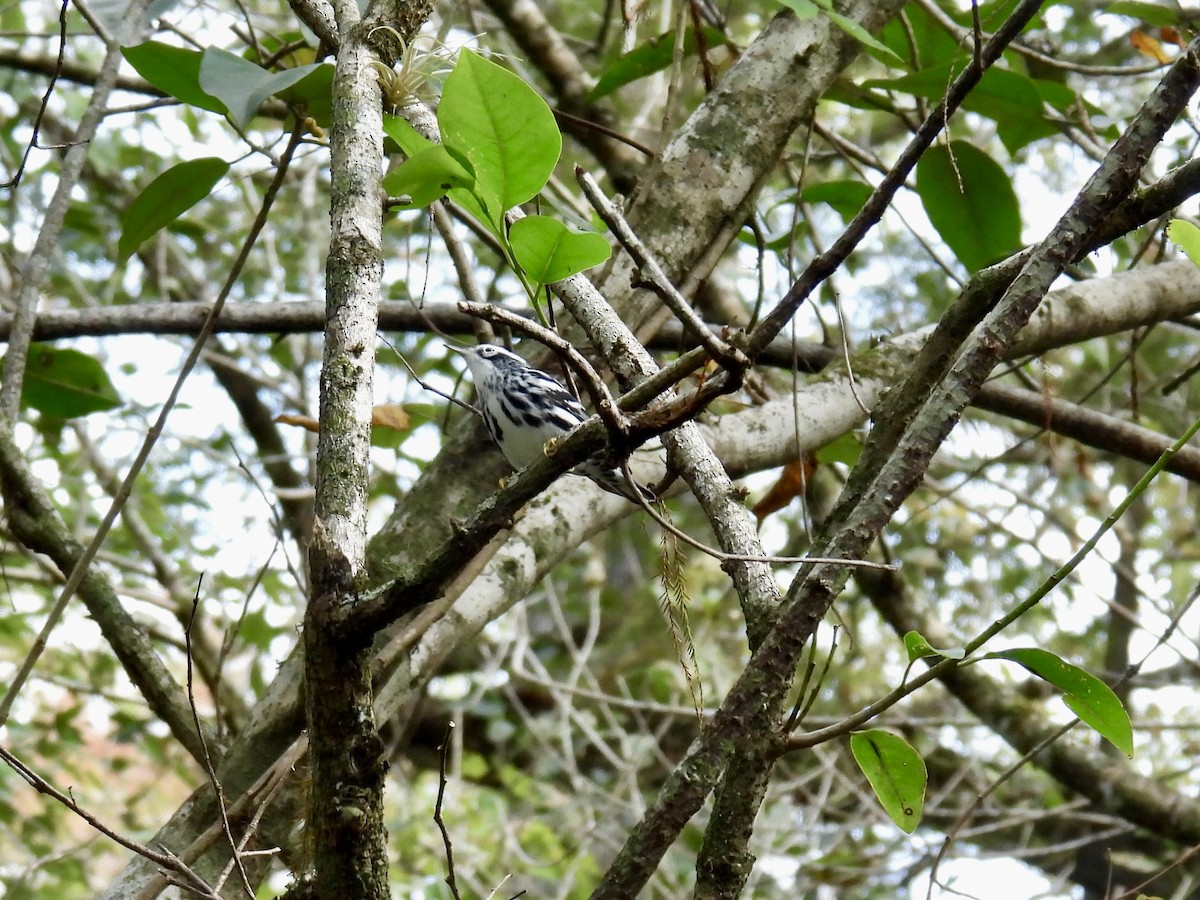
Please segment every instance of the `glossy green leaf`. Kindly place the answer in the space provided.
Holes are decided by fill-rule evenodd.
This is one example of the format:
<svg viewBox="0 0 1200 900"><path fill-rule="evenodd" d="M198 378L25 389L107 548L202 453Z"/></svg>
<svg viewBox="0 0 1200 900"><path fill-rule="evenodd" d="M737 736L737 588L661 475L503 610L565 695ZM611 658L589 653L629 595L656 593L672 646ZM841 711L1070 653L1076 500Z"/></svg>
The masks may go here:
<svg viewBox="0 0 1200 900"><path fill-rule="evenodd" d="M155 178L132 202L121 217L122 231L118 247L119 257L124 259L130 256L145 240L176 219L202 199L208 196L214 186L228 172L229 164L219 158L207 157L180 163Z"/></svg>
<svg viewBox="0 0 1200 900"><path fill-rule="evenodd" d="M290 104L302 105L307 116L323 127L330 127L332 115L332 83L336 68L331 63L320 63L313 66L302 66L311 70L292 86L275 92L281 99Z"/></svg>
<svg viewBox="0 0 1200 900"><path fill-rule="evenodd" d="M862 207L871 194L872 188L863 182L850 180L835 180L812 185L804 188L801 194L801 201L807 203L825 203L832 207L844 221L850 220Z"/></svg>
<svg viewBox="0 0 1200 900"><path fill-rule="evenodd" d="M607 240L598 233L573 231L556 219L544 216L533 215L517 220L510 228L509 237L514 257L532 284L539 286L555 282L604 262L609 257L611 249Z"/></svg>
<svg viewBox="0 0 1200 900"><path fill-rule="evenodd" d="M1133 737L1130 719L1119 698L1104 682L1082 669L1066 662L1054 654L1038 648L1021 648L987 654L985 658L1007 659L1018 663L1034 674L1062 691L1064 702L1080 719L1128 756L1133 755Z"/></svg>
<svg viewBox="0 0 1200 900"><path fill-rule="evenodd" d="M1166 233L1169 240L1178 245L1195 265L1200 266L1200 228L1190 222L1180 219L1172 219L1168 224Z"/></svg>
<svg viewBox="0 0 1200 900"><path fill-rule="evenodd" d="M157 88L186 104L224 115L227 111L225 104L204 90L200 84L200 72L203 55L200 51L177 47L153 41L149 41L138 45L121 48L122 55L140 75Z"/></svg>
<svg viewBox="0 0 1200 900"><path fill-rule="evenodd" d="M33 344L28 353L22 391L22 405L57 419L68 419L114 408L122 402L100 362L93 357L73 349L59 348L44 344Z"/></svg>
<svg viewBox="0 0 1200 900"><path fill-rule="evenodd" d="M917 190L929 219L943 240L967 268L973 272L1002 259L1019 249L1021 225L1018 201L1006 173L990 156L967 142L954 140L947 146L940 145L930 149L917 165Z"/></svg>
<svg viewBox="0 0 1200 900"><path fill-rule="evenodd" d="M934 656L960 660L966 657L965 650L961 648L938 649L928 642L926 638L917 631L909 631L904 635L903 642L910 662Z"/></svg>
<svg viewBox="0 0 1200 900"><path fill-rule="evenodd" d="M856 434L849 432L829 442L817 450L815 456L821 464L838 463L854 466L862 452L862 441Z"/></svg>
<svg viewBox="0 0 1200 900"><path fill-rule="evenodd" d="M1061 83L1041 78L1031 79L1042 100L1060 111L1068 111L1082 101L1085 102L1078 93L1066 85ZM1089 111L1100 112L1099 108L1088 103Z"/></svg>
<svg viewBox="0 0 1200 900"><path fill-rule="evenodd" d="M18 5L10 4L0 7L0 30L11 33L22 33L30 30L23 9Z"/></svg>
<svg viewBox="0 0 1200 900"><path fill-rule="evenodd" d="M885 62L891 64L903 65L903 61L892 49L872 35L856 21L837 12L833 7L831 0L778 0L781 5L788 8L800 19L812 18L817 12L823 13L840 29L857 40Z"/></svg>
<svg viewBox="0 0 1200 900"><path fill-rule="evenodd" d="M1060 126L1048 118L1045 112L1043 90L1029 77L1009 69L990 68L963 102L963 108L987 117L997 123L997 132L1008 151L1012 153L1034 141L1060 132ZM931 100L939 100L966 64L957 60L952 66L948 63L932 67L891 79L876 79L863 82L862 87L870 89L883 89L911 94ZM1066 87L1055 91L1048 85L1043 89L1061 102L1063 90L1071 93Z"/></svg>
<svg viewBox="0 0 1200 900"><path fill-rule="evenodd" d="M883 62L903 66L903 60L886 45L877 39L860 24L856 21L835 11L831 0L811 0L836 26L862 44Z"/></svg>
<svg viewBox="0 0 1200 900"><path fill-rule="evenodd" d="M671 31L651 39L619 57L605 69L592 91L587 95L586 102L592 103L612 93L621 87L663 70L670 66L674 58L675 44L675 32ZM729 41L719 31L705 27L703 32L708 48L725 45ZM698 43L695 30L688 28L684 36L684 56L696 56Z"/></svg>
<svg viewBox="0 0 1200 900"><path fill-rule="evenodd" d="M856 762L866 777L881 805L895 824L908 834L914 833L922 818L927 776L925 764L915 749L902 738L887 731L874 729L851 734L850 747Z"/></svg>
<svg viewBox="0 0 1200 900"><path fill-rule="evenodd" d="M415 130L409 122L400 116L385 114L383 118L384 132L400 149L406 156L415 157L423 151L439 146ZM472 183L459 187L453 187L447 192L450 199L482 223L489 224L489 218L483 206L473 193L476 185L472 176ZM451 159L457 164L458 170L469 171L469 161L461 154L451 154ZM384 179L385 190L392 194L396 194L394 172ZM452 152L447 148L446 153Z"/></svg>
<svg viewBox="0 0 1200 900"><path fill-rule="evenodd" d="M126 26L126 20L130 5L128 0L97 0L88 4L91 13L111 34L121 34ZM131 34L142 34L147 25L162 16L176 6L179 0L151 0L144 9L136 23L130 23L132 27Z"/></svg>
<svg viewBox="0 0 1200 900"><path fill-rule="evenodd" d="M922 7L909 4L903 17L894 17L878 32L878 38L910 66L918 64L923 67L932 66L963 55L963 48L955 38L948 33L941 23Z"/></svg>
<svg viewBox="0 0 1200 900"><path fill-rule="evenodd" d="M451 155L459 157L476 176L476 191L494 227L501 228L503 212L533 198L546 185L561 153L561 136L549 107L539 94L515 74L465 49L445 83L437 117L444 144Z"/></svg>
<svg viewBox="0 0 1200 900"><path fill-rule="evenodd" d="M407 120L400 116L385 113L383 117L383 126L385 134L393 140L405 155L411 157L430 147L435 146L434 142L417 132Z"/></svg>
<svg viewBox="0 0 1200 900"><path fill-rule="evenodd" d="M993 119L997 124L997 133L1008 152L1013 154L1030 143L1060 133L1062 127L1046 117L1043 94L1029 77L1007 69L991 68L969 96L971 102L967 108Z"/></svg>
<svg viewBox="0 0 1200 900"><path fill-rule="evenodd" d="M817 5L811 0L779 0L781 5L791 10L799 20L804 20L816 16L819 12Z"/></svg>
<svg viewBox="0 0 1200 900"><path fill-rule="evenodd" d="M1140 2L1140 0L1117 0L1106 5L1102 12L1110 14L1127 16L1160 27L1177 27L1182 24L1179 11L1168 6L1150 2Z"/></svg>
<svg viewBox="0 0 1200 900"><path fill-rule="evenodd" d="M273 73L242 57L216 47L208 47L204 52L200 67L199 81L201 88L223 102L237 127L245 128L266 98L297 84L322 64L311 64Z"/></svg>
<svg viewBox="0 0 1200 900"><path fill-rule="evenodd" d="M425 206L443 197L452 189L472 186L475 180L471 172L467 170L440 145L431 145L405 161L383 180L383 187L390 196L410 196L409 206L416 207Z"/></svg>

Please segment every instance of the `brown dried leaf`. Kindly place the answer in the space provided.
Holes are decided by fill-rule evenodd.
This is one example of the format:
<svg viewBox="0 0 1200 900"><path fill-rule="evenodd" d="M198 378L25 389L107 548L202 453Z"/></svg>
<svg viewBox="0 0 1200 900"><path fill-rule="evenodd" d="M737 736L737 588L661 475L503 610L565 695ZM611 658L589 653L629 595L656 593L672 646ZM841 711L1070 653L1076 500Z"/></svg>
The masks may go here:
<svg viewBox="0 0 1200 900"><path fill-rule="evenodd" d="M1165 53L1160 42L1155 38L1140 30L1134 30L1130 36L1130 40L1135 49L1142 54L1162 64L1168 64L1171 60Z"/></svg>
<svg viewBox="0 0 1200 900"><path fill-rule="evenodd" d="M755 505L752 510L760 524L765 517L785 507L796 497L803 496L805 489L815 470L817 463L815 457L806 454L801 459L788 464L783 469L778 480L762 498Z"/></svg>
<svg viewBox="0 0 1200 900"><path fill-rule="evenodd" d="M308 416L302 415L281 414L276 417L274 421L280 424L290 425L303 428L314 433L319 433L319 425L318 421Z"/></svg>
<svg viewBox="0 0 1200 900"><path fill-rule="evenodd" d="M383 404L372 407L372 425L376 427L384 427L402 432L408 430L410 423L409 415L402 406L395 404Z"/></svg>

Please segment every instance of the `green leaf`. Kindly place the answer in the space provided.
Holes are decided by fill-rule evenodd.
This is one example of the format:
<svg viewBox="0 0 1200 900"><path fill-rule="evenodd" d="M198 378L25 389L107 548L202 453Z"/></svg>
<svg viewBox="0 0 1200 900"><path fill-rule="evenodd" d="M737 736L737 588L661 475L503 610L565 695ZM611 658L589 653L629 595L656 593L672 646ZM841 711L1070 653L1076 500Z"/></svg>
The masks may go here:
<svg viewBox="0 0 1200 900"><path fill-rule="evenodd" d="M973 272L1006 257L1019 248L1021 225L1018 201L1008 178L1001 167L984 152L964 141L952 141L949 145L930 148L917 165L917 190L929 219L941 237L965 266Z"/></svg>
<svg viewBox="0 0 1200 900"><path fill-rule="evenodd" d="M862 452L862 442L856 434L849 432L831 441L817 450L816 455L817 461L823 464L838 463L854 466Z"/></svg>
<svg viewBox="0 0 1200 900"><path fill-rule="evenodd" d="M279 636L281 629L270 624L265 614L260 610L250 610L243 615L238 624L238 638L262 651L268 650L272 640Z"/></svg>
<svg viewBox="0 0 1200 900"><path fill-rule="evenodd" d="M383 126L385 134L394 140L397 145L406 156L413 157L423 150L436 146L434 142L425 137L415 130L409 122L400 116L385 113L383 117Z"/></svg>
<svg viewBox="0 0 1200 900"><path fill-rule="evenodd" d="M991 118L997 123L997 132L1008 153L1013 154L1034 141L1061 133L1061 127L1046 117L1042 93L1031 79L1022 74L1006 69L990 68L969 96L972 100L966 108Z"/></svg>
<svg viewBox="0 0 1200 900"><path fill-rule="evenodd" d="M130 4L125 0L97 0L89 4L92 15L112 34L120 34L124 29ZM162 16L178 3L178 0L151 0L136 21L131 23L131 34L141 34L150 23Z"/></svg>
<svg viewBox="0 0 1200 900"><path fill-rule="evenodd" d="M921 7L909 4L903 17L894 17L879 30L878 38L910 65L930 66L962 56L962 47L931 14Z"/></svg>
<svg viewBox="0 0 1200 900"><path fill-rule="evenodd" d="M448 198L468 213L484 226L489 226L494 229L497 236L502 237L504 232L502 219L498 224L492 225L487 210L498 205L499 201L491 196L486 207L480 197L480 186L477 180L471 188L455 188L448 192Z"/></svg>
<svg viewBox="0 0 1200 900"><path fill-rule="evenodd" d="M68 419L114 408L122 402L100 362L93 357L73 349L62 349L43 344L33 344L28 354L22 390L22 405L57 419Z"/></svg>
<svg viewBox="0 0 1200 900"><path fill-rule="evenodd" d="M838 13L833 8L831 0L810 0L825 13L836 26L871 50L886 63L904 66L903 60L886 45L873 36L855 20Z"/></svg>
<svg viewBox="0 0 1200 900"><path fill-rule="evenodd" d="M805 187L801 194L801 201L807 203L827 203L846 221L850 220L862 207L871 194L872 188L863 182L848 180L835 180Z"/></svg>
<svg viewBox="0 0 1200 900"><path fill-rule="evenodd" d="M200 71L203 54L199 51L177 47L153 41L148 41L139 45L122 48L121 52L129 63L140 75L157 88L186 104L223 115L227 112L226 105L200 87Z"/></svg>
<svg viewBox="0 0 1200 900"><path fill-rule="evenodd" d="M938 649L931 645L923 635L915 631L909 631L904 636L903 640L910 662L934 656L960 660L965 658L965 650L961 648Z"/></svg>
<svg viewBox="0 0 1200 900"><path fill-rule="evenodd" d="M465 49L445 83L437 118L444 143L451 155L459 157L476 176L475 192L487 212L489 222L502 233L503 212L536 196L548 181L561 152L561 137L550 108L536 91L511 72Z"/></svg>
<svg viewBox="0 0 1200 900"><path fill-rule="evenodd" d="M1079 94L1064 84L1041 78L1036 78L1032 81L1042 100L1059 110L1064 112L1068 111L1083 100ZM1088 104L1089 111L1098 113L1103 111L1098 107Z"/></svg>
<svg viewBox="0 0 1200 900"><path fill-rule="evenodd" d="M475 181L473 175L448 153L445 147L440 145L431 145L405 161L383 180L383 187L390 196L410 195L410 205L415 208L423 207L443 197L452 189L458 187L471 187Z"/></svg>
<svg viewBox="0 0 1200 900"><path fill-rule="evenodd" d="M384 132L401 150L407 156L411 158L428 149L439 146L415 130L409 122L402 117L385 113L383 119ZM472 175L472 183L461 187L452 188L448 193L453 201L482 223L489 224L489 219L481 203L472 192L474 188L474 179ZM395 188L394 171L383 182L385 190L392 194L403 193ZM461 154L450 154L460 169L469 172L469 161L465 160Z"/></svg>
<svg viewBox="0 0 1200 900"><path fill-rule="evenodd" d="M313 66L300 67L311 70L292 86L275 92L288 104L305 106L306 115L323 127L330 127L332 116L332 83L336 68L331 63L320 63Z"/></svg>
<svg viewBox="0 0 1200 900"><path fill-rule="evenodd" d="M819 10L815 3L810 0L779 0L781 5L791 10L799 20L803 20L811 18L817 15Z"/></svg>
<svg viewBox="0 0 1200 900"><path fill-rule="evenodd" d="M927 776L925 764L917 751L902 738L887 731L874 729L851 734L850 741L852 754L884 809L895 824L908 834L914 833L922 817Z"/></svg>
<svg viewBox="0 0 1200 900"><path fill-rule="evenodd" d="M121 259L128 258L145 240L176 219L202 199L208 196L214 186L228 171L230 165L220 158L208 157L180 163L155 178L133 201L121 217L122 230L118 250Z"/></svg>
<svg viewBox="0 0 1200 900"><path fill-rule="evenodd" d="M651 39L619 57L605 69L594 88L587 96L585 102L592 103L612 93L621 87L667 68L673 62L675 46L675 32L671 31ZM723 46L729 43L728 39L717 30L705 27L703 31L707 47ZM684 55L690 57L698 53L695 29L686 29L684 37Z"/></svg>
<svg viewBox="0 0 1200 900"><path fill-rule="evenodd" d="M1133 756L1133 735L1129 717L1119 698L1104 682L1082 669L1066 662L1054 654L1037 648L1020 648L1012 650L989 653L984 658L1007 659L1018 663L1035 675L1061 690L1065 704L1086 724L1128 756Z"/></svg>
<svg viewBox="0 0 1200 900"><path fill-rule="evenodd" d="M1158 27L1177 27L1183 24L1177 11L1155 3L1132 0L1118 0L1107 5L1101 12L1109 14L1128 16Z"/></svg>
<svg viewBox="0 0 1200 900"><path fill-rule="evenodd" d="M997 131L1007 150L1012 154L1033 141L1060 133L1060 127L1048 119L1044 110L1045 98L1037 83L1023 74L1006 69L990 68L964 101L963 108L991 119L997 123ZM892 79L874 79L863 82L862 87L902 92L934 100L941 98L953 80L966 65L960 61L935 66ZM1059 101L1063 100L1060 89L1052 95Z"/></svg>
<svg viewBox="0 0 1200 900"><path fill-rule="evenodd" d="M273 73L242 57L216 47L208 47L204 52L200 67L199 82L203 89L223 102L237 127L244 129L267 97L295 85L318 68L322 64L310 64Z"/></svg>
<svg viewBox="0 0 1200 900"><path fill-rule="evenodd" d="M1172 219L1168 224L1166 232L1168 239L1180 247L1191 261L1196 265L1200 267L1200 228L1190 222L1180 219Z"/></svg>
<svg viewBox="0 0 1200 900"><path fill-rule="evenodd" d="M29 30L23 10L19 6L11 5L0 6L0 31L15 33L25 32Z"/></svg>
<svg viewBox="0 0 1200 900"><path fill-rule="evenodd" d="M509 237L514 257L532 283L538 286L555 282L603 262L609 257L611 251L608 241L601 235L594 232L576 232L569 229L560 221L546 216L532 215L518 220L511 225Z"/></svg>

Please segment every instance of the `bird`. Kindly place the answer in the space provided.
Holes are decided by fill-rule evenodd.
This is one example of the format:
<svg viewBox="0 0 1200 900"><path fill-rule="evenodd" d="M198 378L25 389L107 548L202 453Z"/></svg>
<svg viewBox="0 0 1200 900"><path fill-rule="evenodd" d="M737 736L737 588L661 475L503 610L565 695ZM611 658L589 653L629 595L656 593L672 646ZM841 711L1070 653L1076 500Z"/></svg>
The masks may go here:
<svg viewBox="0 0 1200 900"><path fill-rule="evenodd" d="M472 347L458 347L445 345L463 357L470 372L476 391L479 411L489 435L512 467L521 470L543 456L548 441L560 438L589 417L575 397L554 377L532 366L517 354L498 345L484 344ZM656 500L656 495L647 487L624 477L620 470L606 467L594 460L588 460L570 472L588 478L605 490L635 502Z"/></svg>

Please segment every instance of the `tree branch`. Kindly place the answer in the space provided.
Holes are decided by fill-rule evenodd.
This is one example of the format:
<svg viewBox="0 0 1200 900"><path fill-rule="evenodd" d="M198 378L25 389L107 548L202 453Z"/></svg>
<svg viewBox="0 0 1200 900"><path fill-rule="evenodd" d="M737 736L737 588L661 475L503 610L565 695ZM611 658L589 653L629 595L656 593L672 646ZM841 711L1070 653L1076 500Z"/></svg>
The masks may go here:
<svg viewBox="0 0 1200 900"><path fill-rule="evenodd" d="M0 415L10 423L17 421L26 362L40 291L48 273L51 254L57 245L73 192L83 169L90 143L104 117L123 57L120 51L120 43L139 28L150 0L131 0L121 20L120 34L106 44L106 54L86 109L71 139L60 168L54 193L47 207L33 247L21 268L15 305L16 311L0 376Z"/></svg>
<svg viewBox="0 0 1200 900"><path fill-rule="evenodd" d="M334 9L339 35L333 90L330 144L332 229L326 271L325 351L322 366L314 530L309 552L311 595L303 630L306 708L312 777L309 821L317 897L387 898L390 894L382 793L386 763L375 720L370 635L350 634L337 627L338 616L364 577L375 349L382 274L382 177L383 143L382 98L374 68L379 60L371 46L397 43L400 33L377 35L369 19L380 16L410 40L429 11L429 3L406 4L403 19L396 5L373 3L362 21L357 0L335 0Z"/></svg>
<svg viewBox="0 0 1200 900"><path fill-rule="evenodd" d="M926 466L988 373L1011 344L1058 273L1091 238L1104 216L1131 190L1149 154L1184 107L1200 76L1195 61L1195 42L1167 74L1059 224L1035 250L1025 268L979 330L968 337L954 364L932 382L910 382L893 394L898 398L880 412L882 422L895 421L898 435L874 433L813 553L859 558L923 476ZM828 564L805 567L790 588L783 613L727 696L725 703L632 833L593 897L633 896L657 866L662 854L702 803L736 746L752 738L747 727L763 704L783 695L790 685L798 656L846 581L847 571ZM906 416L904 404L917 407Z"/></svg>
<svg viewBox="0 0 1200 900"><path fill-rule="evenodd" d="M203 760L204 752L200 738L193 725L192 714L182 689L154 650L144 628L124 609L108 581L94 571L90 571L79 581L79 594L133 683L146 699L148 705L195 760ZM29 470L26 456L7 428L0 427L0 477L8 522L17 538L34 553L45 553L64 574L76 570L84 549L72 536L39 482ZM19 680L13 678L4 698L5 707L14 699ZM43 629L43 636L52 630L63 610L60 605L57 616L51 615ZM31 650L30 667L40 648L40 644ZM206 737L211 747L219 744L211 734Z"/></svg>
<svg viewBox="0 0 1200 900"><path fill-rule="evenodd" d="M1070 743L1059 740L1042 749L1034 759L1035 764L1065 786L1114 815L1185 845L1200 844L1200 803L1135 772L1127 762L1075 741ZM978 666L949 666L940 679L947 689L976 716L1021 754L1029 751L1062 726L1049 721L1032 701L1012 697L1012 692L1004 690ZM936 645L952 646L955 642L939 619L920 607L891 573L857 572L873 603L898 635L915 629Z"/></svg>
<svg viewBox="0 0 1200 900"><path fill-rule="evenodd" d="M1147 464L1153 464L1172 443L1170 438L1146 428L1040 392L996 383L989 383L982 388L972 403L978 408L1003 415L1069 438L1101 451ZM1200 484L1200 449L1185 446L1166 464L1166 470Z"/></svg>

